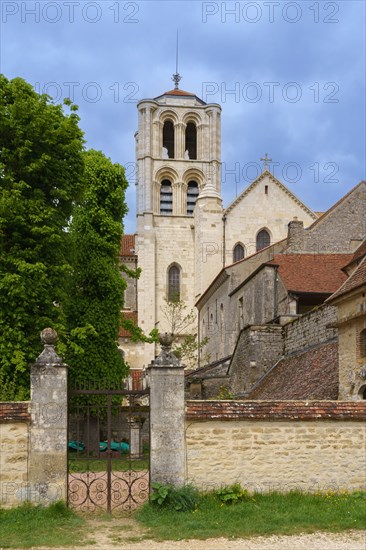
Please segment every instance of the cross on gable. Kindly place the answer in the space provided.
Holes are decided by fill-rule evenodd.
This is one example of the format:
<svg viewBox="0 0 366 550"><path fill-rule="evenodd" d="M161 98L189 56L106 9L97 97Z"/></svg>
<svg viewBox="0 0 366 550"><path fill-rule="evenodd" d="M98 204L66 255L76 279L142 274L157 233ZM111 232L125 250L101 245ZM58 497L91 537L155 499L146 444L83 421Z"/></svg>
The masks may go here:
<svg viewBox="0 0 366 550"><path fill-rule="evenodd" d="M268 169L268 163L271 162L272 162L272 158L270 158L268 157L268 153L265 153L265 157L259 158L261 159L259 160L264 162L264 170Z"/></svg>

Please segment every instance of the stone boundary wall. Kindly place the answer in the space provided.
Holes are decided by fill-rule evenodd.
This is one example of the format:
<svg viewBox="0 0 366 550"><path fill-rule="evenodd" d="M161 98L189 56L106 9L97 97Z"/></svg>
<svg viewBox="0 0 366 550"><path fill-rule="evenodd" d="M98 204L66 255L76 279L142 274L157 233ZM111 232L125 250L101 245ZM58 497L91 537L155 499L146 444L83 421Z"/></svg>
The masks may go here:
<svg viewBox="0 0 366 550"><path fill-rule="evenodd" d="M301 351L306 351L306 349L337 338L338 330L330 325L337 324L337 308L333 306L323 305L316 309L309 312L296 319L283 327L284 333L284 355L286 356Z"/></svg>
<svg viewBox="0 0 366 550"><path fill-rule="evenodd" d="M23 491L28 486L29 476L29 451L30 429L30 402L0 402L0 505L9 506L21 504Z"/></svg>
<svg viewBox="0 0 366 550"><path fill-rule="evenodd" d="M366 424L366 402L312 401L263 402L205 401L189 401L186 405L186 446L187 462L186 479L203 491L239 482L247 490L263 492L273 490L284 492L297 489L307 492L334 490L366 490Z"/></svg>

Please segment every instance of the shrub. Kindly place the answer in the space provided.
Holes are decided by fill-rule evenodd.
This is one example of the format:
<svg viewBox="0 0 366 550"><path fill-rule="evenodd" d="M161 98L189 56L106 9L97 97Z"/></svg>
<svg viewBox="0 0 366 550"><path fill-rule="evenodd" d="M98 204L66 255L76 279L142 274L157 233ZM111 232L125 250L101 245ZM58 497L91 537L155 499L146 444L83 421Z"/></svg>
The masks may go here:
<svg viewBox="0 0 366 550"><path fill-rule="evenodd" d="M249 498L249 495L247 491L243 489L239 483L224 487L213 492L214 496L219 499L222 503L227 504L232 504Z"/></svg>
<svg viewBox="0 0 366 550"><path fill-rule="evenodd" d="M150 497L150 502L155 505L179 511L191 511L197 508L199 497L199 492L193 485L185 485L181 487L177 487L173 485L164 485L157 483L152 483L152 487L153 491Z"/></svg>

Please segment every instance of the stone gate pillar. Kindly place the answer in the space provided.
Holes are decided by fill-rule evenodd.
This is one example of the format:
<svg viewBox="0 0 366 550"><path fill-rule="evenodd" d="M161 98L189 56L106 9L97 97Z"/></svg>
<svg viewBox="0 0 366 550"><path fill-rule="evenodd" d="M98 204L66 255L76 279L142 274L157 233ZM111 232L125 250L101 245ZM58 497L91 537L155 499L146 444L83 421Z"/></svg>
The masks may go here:
<svg viewBox="0 0 366 550"><path fill-rule="evenodd" d="M184 366L180 365L178 358L171 351L171 346L173 339L170 334L160 335L161 353L149 366L150 388L150 470L151 482L181 486L185 483L185 423L184 380Z"/></svg>
<svg viewBox="0 0 366 550"><path fill-rule="evenodd" d="M67 496L67 376L67 366L56 353L54 346L57 340L57 334L53 329L47 328L42 331L41 339L44 344L44 349L37 359L35 363L31 365L31 414L28 500L45 504L58 500L66 500Z"/></svg>

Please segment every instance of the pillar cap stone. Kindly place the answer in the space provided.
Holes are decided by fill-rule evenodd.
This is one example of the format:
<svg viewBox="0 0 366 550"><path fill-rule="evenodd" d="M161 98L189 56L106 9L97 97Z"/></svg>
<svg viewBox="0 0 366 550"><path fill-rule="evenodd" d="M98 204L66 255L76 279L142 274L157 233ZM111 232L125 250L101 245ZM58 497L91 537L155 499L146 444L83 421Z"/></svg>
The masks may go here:
<svg viewBox="0 0 366 550"><path fill-rule="evenodd" d="M149 367L182 367L179 360L177 356L172 352L171 347L174 340L174 335L166 332L167 333L159 333L159 341L161 348L160 354L150 363Z"/></svg>
<svg viewBox="0 0 366 550"><path fill-rule="evenodd" d="M33 366L43 366L47 365L52 366L66 366L58 355L55 350L55 345L57 341L58 337L57 332L53 329L48 327L43 330L40 335L41 340L44 345L44 348L40 355L37 358Z"/></svg>

